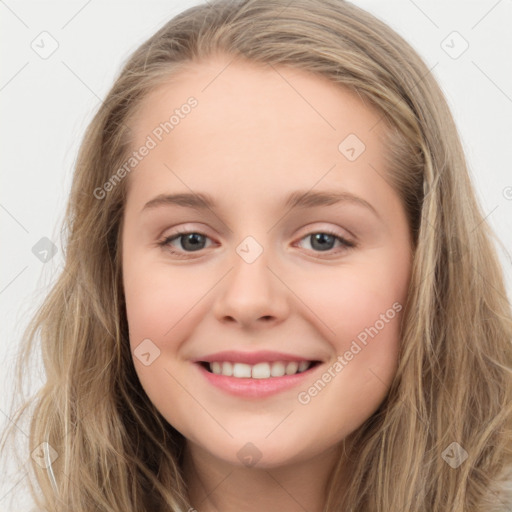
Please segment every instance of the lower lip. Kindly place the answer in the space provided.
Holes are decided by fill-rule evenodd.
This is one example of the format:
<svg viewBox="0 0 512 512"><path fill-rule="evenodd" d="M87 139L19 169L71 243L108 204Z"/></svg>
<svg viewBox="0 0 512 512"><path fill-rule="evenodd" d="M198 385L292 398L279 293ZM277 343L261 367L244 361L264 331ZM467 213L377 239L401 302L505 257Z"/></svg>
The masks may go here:
<svg viewBox="0 0 512 512"><path fill-rule="evenodd" d="M212 373L207 370L199 363L195 363L204 377L214 386L233 395L248 398L262 398L270 396L297 386L314 373L322 365L319 364L303 372L292 375L287 375L280 377L272 377L264 379L244 378L231 377Z"/></svg>

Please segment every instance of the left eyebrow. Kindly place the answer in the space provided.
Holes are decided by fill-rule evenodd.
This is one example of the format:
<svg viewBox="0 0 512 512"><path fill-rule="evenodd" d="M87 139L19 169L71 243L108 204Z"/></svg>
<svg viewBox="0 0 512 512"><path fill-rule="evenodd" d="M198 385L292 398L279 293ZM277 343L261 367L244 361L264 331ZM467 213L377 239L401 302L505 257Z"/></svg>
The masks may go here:
<svg viewBox="0 0 512 512"><path fill-rule="evenodd" d="M380 219L380 215L372 205L361 197L345 191L340 192L324 191L302 191L298 190L289 195L284 204L287 209L310 208L321 206L327 206L342 203L349 203L361 206L369 210ZM163 206L175 205L200 210L208 209L212 210L216 210L216 203L214 199L207 194L201 193L178 193L176 194L160 194L146 203L142 209L141 212Z"/></svg>

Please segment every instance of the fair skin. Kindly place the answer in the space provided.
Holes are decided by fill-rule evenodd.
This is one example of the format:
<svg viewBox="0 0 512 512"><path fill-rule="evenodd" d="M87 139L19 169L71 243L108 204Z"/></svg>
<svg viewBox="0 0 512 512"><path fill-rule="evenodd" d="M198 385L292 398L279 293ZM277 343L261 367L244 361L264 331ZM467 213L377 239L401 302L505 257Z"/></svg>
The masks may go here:
<svg viewBox="0 0 512 512"><path fill-rule="evenodd" d="M381 117L354 93L303 71L244 63L221 55L192 65L176 79L148 95L132 123L134 149L143 144L149 134L192 95L199 103L131 172L122 230L123 279L132 353L145 338L161 351L148 367L134 356L134 365L144 390L163 416L187 439L183 470L192 506L200 512L304 511L321 512L325 500L327 480L339 457L340 443L365 422L384 400L397 368L402 311L394 313L393 304L405 305L412 261L411 242L406 215L398 196L386 180ZM235 396L210 384L193 360L225 349L246 352L261 350L278 351L321 360L298 385L263 398ZM291 209L285 207L287 196L295 191L349 192L369 203L371 207L349 201ZM351 346L357 336L374 325L378 331L358 353L315 396L304 394ZM218 207L201 210L170 203L143 210L145 204L160 194L199 193L211 195ZM357 159L350 161L337 147L352 132L367 146ZM241 242L251 235L264 250L251 264L236 252ZM256 446L260 457L254 466L246 465L239 456L249 442ZM175 234L177 228L203 235L188 244L185 235L161 247L157 243ZM316 243L313 234L324 233L336 232L323 246ZM346 248L335 236L357 244Z"/></svg>

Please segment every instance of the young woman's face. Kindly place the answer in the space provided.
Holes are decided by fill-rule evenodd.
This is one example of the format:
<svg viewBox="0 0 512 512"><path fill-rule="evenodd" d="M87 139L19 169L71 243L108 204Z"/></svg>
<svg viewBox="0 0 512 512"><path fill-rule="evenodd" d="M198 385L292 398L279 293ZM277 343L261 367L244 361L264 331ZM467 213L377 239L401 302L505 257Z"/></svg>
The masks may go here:
<svg viewBox="0 0 512 512"><path fill-rule="evenodd" d="M160 88L147 97L132 126L137 163L127 178L130 183L122 232L123 277L131 346L135 368L146 393L164 417L188 439L189 446L228 462L269 468L325 453L360 426L380 405L396 372L400 329L410 275L412 251L406 215L396 192L386 183L385 148L380 139L385 126L378 113L365 106L355 94L305 72L232 61L219 57L193 66L176 81ZM309 369L294 373L315 361Z"/></svg>

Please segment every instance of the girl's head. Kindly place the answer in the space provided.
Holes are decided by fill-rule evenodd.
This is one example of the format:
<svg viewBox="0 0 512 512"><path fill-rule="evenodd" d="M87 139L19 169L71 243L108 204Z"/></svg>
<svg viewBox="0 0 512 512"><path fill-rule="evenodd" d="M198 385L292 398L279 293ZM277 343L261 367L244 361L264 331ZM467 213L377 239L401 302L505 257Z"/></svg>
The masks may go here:
<svg viewBox="0 0 512 512"><path fill-rule="evenodd" d="M146 96L131 124L131 148L143 148L146 141L158 141L128 177L120 245L130 343L139 380L149 397L167 421L199 448L238 465L248 442L258 448L258 467L270 467L312 456L332 448L363 423L380 405L396 371L402 310L406 301L413 243L407 216L398 194L388 182L383 134L387 129L376 111L365 106L355 93L307 72L210 56ZM272 383L268 378L240 394L218 389L204 374L207 362L217 361L227 372L232 362L262 364L253 368L236 366L233 371L275 372L296 359L316 364L291 388L270 394L262 387ZM177 107L189 112L160 142L153 134ZM327 376L322 388L310 388L325 372ZM234 382L237 387L255 383L244 378ZM196 106L183 109L189 97L194 98Z"/></svg>
<svg viewBox="0 0 512 512"><path fill-rule="evenodd" d="M505 502L488 488L511 461L512 321L492 238L475 198L457 132L442 92L422 60L395 32L363 10L341 0L216 1L189 9L169 22L132 55L89 127L79 155L68 209L66 268L32 325L29 339L40 329L48 381L40 396L32 425L31 449L47 440L58 455L51 467L56 487L50 485L46 470L36 476L51 510L85 510L92 502L102 510L188 510L186 464L215 459L249 473L289 466L317 458L328 469L329 479L324 510L474 510ZM257 382L213 375L237 362L234 373L249 371ZM299 360L309 364L303 376L279 378L279 373L305 370ZM450 465L446 451L465 461ZM271 388L288 380L289 388Z"/></svg>

